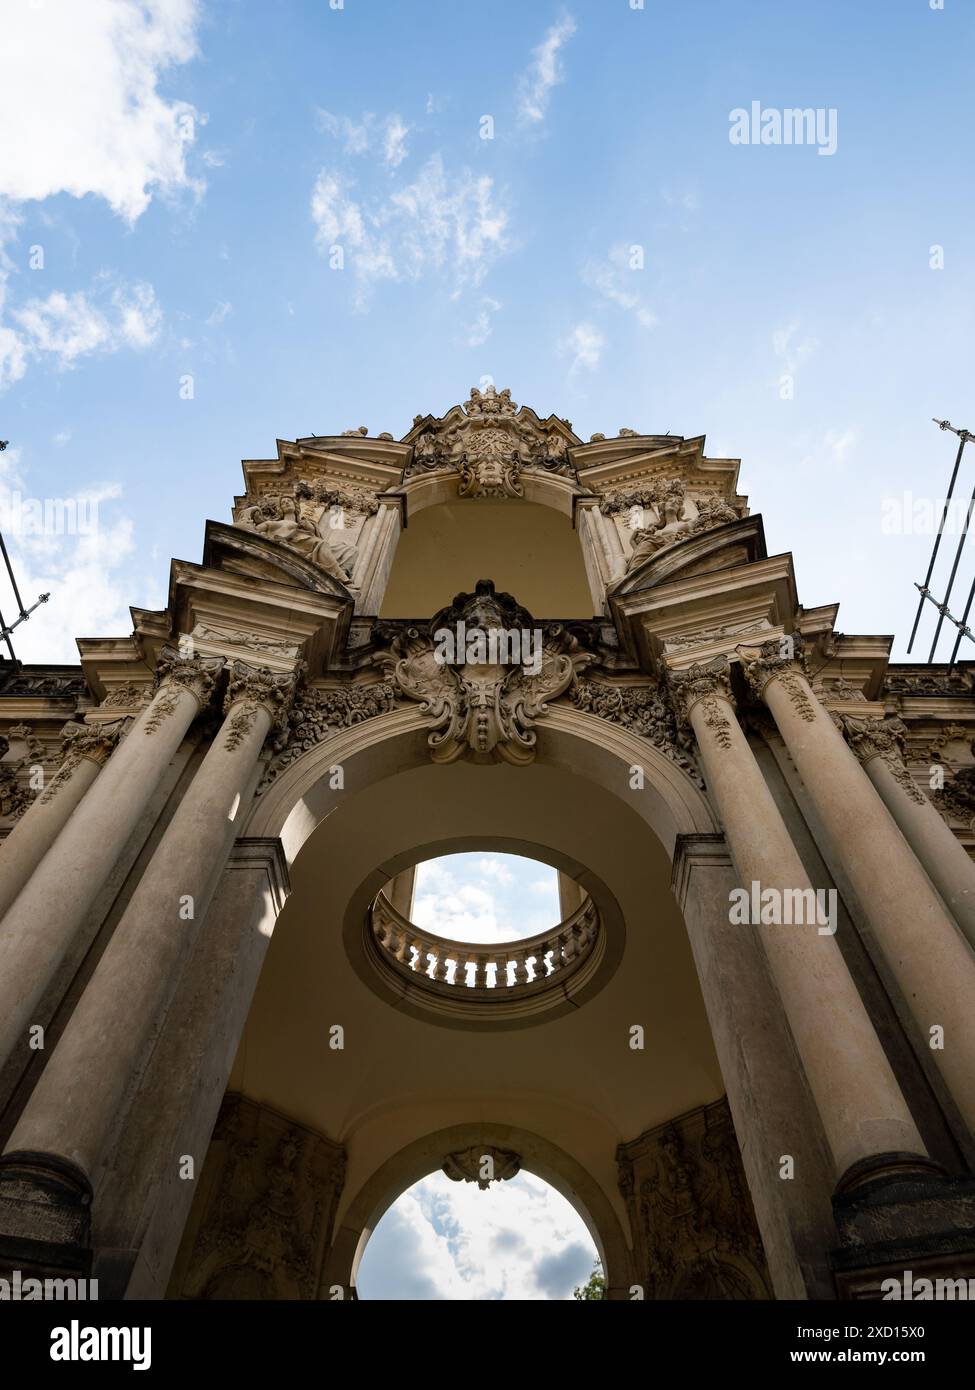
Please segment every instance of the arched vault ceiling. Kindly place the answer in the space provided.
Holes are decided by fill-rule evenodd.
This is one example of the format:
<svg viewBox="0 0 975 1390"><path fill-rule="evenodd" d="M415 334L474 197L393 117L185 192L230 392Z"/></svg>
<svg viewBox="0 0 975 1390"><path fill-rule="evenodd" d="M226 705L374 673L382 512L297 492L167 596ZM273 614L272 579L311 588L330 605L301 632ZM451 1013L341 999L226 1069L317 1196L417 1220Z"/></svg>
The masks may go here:
<svg viewBox="0 0 975 1390"><path fill-rule="evenodd" d="M722 1094L723 1088L682 919L669 889L670 859L638 814L608 791L571 772L539 763L520 768L461 764L416 767L344 796L307 839L293 866L293 891L276 929L229 1086L347 1145L350 1168L347 1192L354 1192L394 1151L437 1128L478 1120L523 1126L571 1152L616 1203L615 1144ZM625 948L618 969L599 994L574 1013L521 1030L486 1033L447 1028L401 1014L375 995L352 968L343 943L343 921L349 900L379 866L419 845L435 846L457 837L501 835L581 862L611 890L625 918ZM329 1049L329 1028L337 1022L345 1031L344 1049ZM646 1030L644 1050L631 1050L629 1029L638 1023Z"/></svg>

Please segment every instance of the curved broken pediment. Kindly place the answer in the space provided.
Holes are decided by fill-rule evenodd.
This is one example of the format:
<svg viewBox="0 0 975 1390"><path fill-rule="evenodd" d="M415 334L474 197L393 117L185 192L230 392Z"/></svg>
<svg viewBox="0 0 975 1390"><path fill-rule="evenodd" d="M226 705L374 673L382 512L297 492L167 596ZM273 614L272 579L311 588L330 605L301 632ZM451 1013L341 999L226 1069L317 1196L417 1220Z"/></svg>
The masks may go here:
<svg viewBox="0 0 975 1390"><path fill-rule="evenodd" d="M338 597L352 604L354 597L347 586L316 563L285 542L243 527L207 521L203 562L205 567L287 584Z"/></svg>
<svg viewBox="0 0 975 1390"><path fill-rule="evenodd" d="M612 597L620 598L645 591L680 578L726 569L766 558L767 554L761 515L753 515L724 523L687 535L680 535L669 544L664 545L630 570L612 589Z"/></svg>

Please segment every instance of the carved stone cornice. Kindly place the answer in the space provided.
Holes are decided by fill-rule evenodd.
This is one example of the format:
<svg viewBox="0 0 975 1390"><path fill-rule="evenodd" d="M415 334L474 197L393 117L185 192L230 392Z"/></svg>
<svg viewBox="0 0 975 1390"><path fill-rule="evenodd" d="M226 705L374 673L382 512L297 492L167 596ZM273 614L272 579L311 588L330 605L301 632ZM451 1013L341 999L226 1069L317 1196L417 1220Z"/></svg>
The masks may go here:
<svg viewBox="0 0 975 1390"><path fill-rule="evenodd" d="M772 680L776 680L785 689L794 708L805 722L814 722L815 710L808 690L802 663L800 639L794 636L763 642L758 649L743 647L737 648L743 674L750 691L758 701L763 701L765 689Z"/></svg>
<svg viewBox="0 0 975 1390"><path fill-rule="evenodd" d="M702 788L703 782L693 756L693 739L685 730L679 729L665 688L659 681L651 685L623 686L585 677L579 679L570 690L569 697L577 709L621 725L651 743L685 771Z"/></svg>
<svg viewBox="0 0 975 1390"><path fill-rule="evenodd" d="M907 733L906 725L898 718L860 718L844 714L841 718L843 732L851 748L863 765L879 757L887 766L897 782L913 802L924 806L926 799L913 780L905 764L905 741Z"/></svg>
<svg viewBox="0 0 975 1390"><path fill-rule="evenodd" d="M446 1155L443 1161L442 1170L451 1181L476 1182L480 1190L486 1190L493 1181L506 1181L516 1176L522 1167L519 1154L489 1145L472 1147L466 1150Z"/></svg>

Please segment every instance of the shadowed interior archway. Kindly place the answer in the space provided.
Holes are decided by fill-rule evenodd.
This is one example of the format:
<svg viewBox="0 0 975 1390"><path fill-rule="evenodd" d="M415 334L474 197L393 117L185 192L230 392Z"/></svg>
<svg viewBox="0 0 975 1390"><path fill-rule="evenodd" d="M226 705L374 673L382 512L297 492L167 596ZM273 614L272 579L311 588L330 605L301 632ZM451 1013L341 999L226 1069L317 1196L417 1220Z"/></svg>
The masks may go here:
<svg viewBox="0 0 975 1390"><path fill-rule="evenodd" d="M504 1149L518 1153L522 1168L549 1183L573 1206L591 1234L602 1264L608 1288L623 1294L633 1281L631 1253L618 1217L596 1181L572 1156L532 1131L490 1122L467 1122L419 1138L389 1158L359 1190L349 1204L345 1220L336 1237L324 1270L319 1296L326 1299L354 1289L358 1268L368 1241L383 1215L410 1186L440 1168L446 1155L478 1147Z"/></svg>

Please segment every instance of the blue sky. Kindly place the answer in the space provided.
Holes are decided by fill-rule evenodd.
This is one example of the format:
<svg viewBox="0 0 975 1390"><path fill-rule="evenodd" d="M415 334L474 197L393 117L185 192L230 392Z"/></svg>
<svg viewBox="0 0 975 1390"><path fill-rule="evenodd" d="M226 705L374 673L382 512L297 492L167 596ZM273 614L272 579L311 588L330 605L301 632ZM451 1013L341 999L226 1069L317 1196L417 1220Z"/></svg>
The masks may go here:
<svg viewBox="0 0 975 1390"><path fill-rule="evenodd" d="M518 856L493 853L463 853L426 861L417 866L411 919L421 927L450 940L489 944L529 938L557 925L561 918L557 870L538 861Z"/></svg>
<svg viewBox="0 0 975 1390"><path fill-rule="evenodd" d="M454 1300L570 1300L574 1289L587 1281L597 1257L594 1243L583 1221L568 1201L541 1179L526 1172L482 1190L472 1183L455 1183L438 1171L407 1190L379 1220L362 1256L357 1279L357 1293L363 1299Z"/></svg>
<svg viewBox="0 0 975 1390"><path fill-rule="evenodd" d="M0 436L12 440L3 462L0 514L10 533L12 497L100 497L96 535L11 537L25 595L49 587L53 601L18 637L23 659L72 659L74 637L128 632L127 605L163 605L171 556L199 559L205 518L228 519L242 458L273 454L273 439L359 426L403 434L417 411L443 412L486 375L541 412L567 415L583 437L620 427L708 436L709 452L743 457L741 486L764 516L770 550L793 549L804 604L841 600L842 630L906 633L932 538L883 534L883 498L941 495L954 450L930 416L975 428L971 359L973 294L970 81L975 7L960 0L862 0L783 5L779 0L646 0L575 0L567 5L387 0L276 0L258 5L238 0L6 0L0 155L3 252L0 323ZM732 145L729 112L757 100L766 105L835 108L838 148ZM632 245L644 248L644 269L632 271L624 258ZM329 247L343 244L345 269L331 269ZM943 246L944 269L931 269L931 246ZM782 376L793 377L793 399L781 399Z"/></svg>

